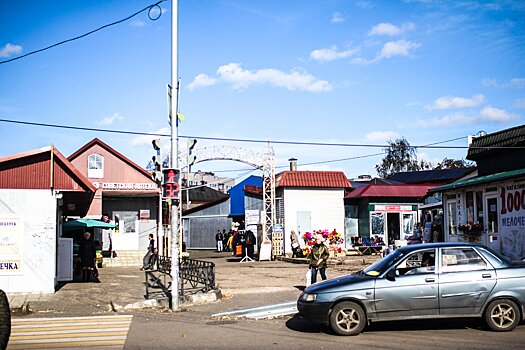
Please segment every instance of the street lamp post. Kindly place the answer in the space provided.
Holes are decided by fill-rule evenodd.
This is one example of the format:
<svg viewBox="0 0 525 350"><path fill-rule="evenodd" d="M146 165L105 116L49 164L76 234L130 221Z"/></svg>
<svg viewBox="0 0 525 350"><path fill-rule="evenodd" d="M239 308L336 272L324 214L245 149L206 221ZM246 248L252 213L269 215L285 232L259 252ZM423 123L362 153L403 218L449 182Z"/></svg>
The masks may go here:
<svg viewBox="0 0 525 350"><path fill-rule="evenodd" d="M179 169L178 154L178 89L180 89L178 75L178 0L172 0L172 42L171 63L172 67L171 74L171 87L175 86L177 90L171 94L171 109L172 113L171 120L171 156L170 160L171 168ZM172 287L172 311L178 311L180 307L179 292L179 286L180 282L179 277L179 249L178 226L179 200L172 200L171 221L171 265Z"/></svg>

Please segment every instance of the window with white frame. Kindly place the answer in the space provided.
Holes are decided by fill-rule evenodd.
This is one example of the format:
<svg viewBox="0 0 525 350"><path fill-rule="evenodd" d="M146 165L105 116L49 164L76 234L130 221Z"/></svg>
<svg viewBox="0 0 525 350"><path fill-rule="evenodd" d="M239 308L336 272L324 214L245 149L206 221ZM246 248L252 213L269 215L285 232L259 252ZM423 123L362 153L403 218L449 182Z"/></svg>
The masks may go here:
<svg viewBox="0 0 525 350"><path fill-rule="evenodd" d="M88 156L88 178L103 178L104 176L104 157L98 154L93 154Z"/></svg>

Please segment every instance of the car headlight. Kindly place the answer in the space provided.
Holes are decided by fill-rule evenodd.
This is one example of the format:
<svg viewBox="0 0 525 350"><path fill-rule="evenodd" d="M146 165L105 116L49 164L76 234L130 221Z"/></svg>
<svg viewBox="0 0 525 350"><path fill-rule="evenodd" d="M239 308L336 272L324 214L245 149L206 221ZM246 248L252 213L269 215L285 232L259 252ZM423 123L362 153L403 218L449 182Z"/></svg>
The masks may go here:
<svg viewBox="0 0 525 350"><path fill-rule="evenodd" d="M312 294L304 293L301 298L303 302L311 302L315 301L317 296L316 294Z"/></svg>

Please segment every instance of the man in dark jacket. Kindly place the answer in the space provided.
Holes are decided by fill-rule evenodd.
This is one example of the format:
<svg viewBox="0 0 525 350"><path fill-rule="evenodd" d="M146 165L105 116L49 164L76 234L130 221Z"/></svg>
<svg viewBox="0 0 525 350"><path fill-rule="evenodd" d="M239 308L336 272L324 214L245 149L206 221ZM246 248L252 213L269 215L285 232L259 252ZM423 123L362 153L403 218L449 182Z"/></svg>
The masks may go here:
<svg viewBox="0 0 525 350"><path fill-rule="evenodd" d="M89 237L92 235L88 232L84 232L83 239L80 240L79 247L79 255L82 267L82 275L84 281L91 281L91 276L95 268L96 250L94 241Z"/></svg>

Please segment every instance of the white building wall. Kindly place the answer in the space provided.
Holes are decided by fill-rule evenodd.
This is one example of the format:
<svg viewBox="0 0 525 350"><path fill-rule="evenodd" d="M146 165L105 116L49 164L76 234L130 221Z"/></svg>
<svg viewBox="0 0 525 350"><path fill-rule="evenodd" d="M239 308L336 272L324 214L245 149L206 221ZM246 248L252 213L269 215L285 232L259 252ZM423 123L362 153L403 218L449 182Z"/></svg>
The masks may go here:
<svg viewBox="0 0 525 350"><path fill-rule="evenodd" d="M284 229L285 235L285 253L291 253L290 233L293 229L297 234L297 212L311 212L311 230L331 230L335 229L344 236L344 189L306 189L300 188L298 189L284 189L284 205L285 225Z"/></svg>
<svg viewBox="0 0 525 350"><path fill-rule="evenodd" d="M57 218L57 200L50 190L24 190L0 189L0 221L4 226L0 228L0 241L5 242L9 241L9 247L5 244L0 245L0 263L19 260L19 271L7 270L5 263L0 271L0 286L6 293L27 292L54 292L56 273L56 262L57 236L56 232ZM16 226L5 226L9 222L14 222Z"/></svg>

